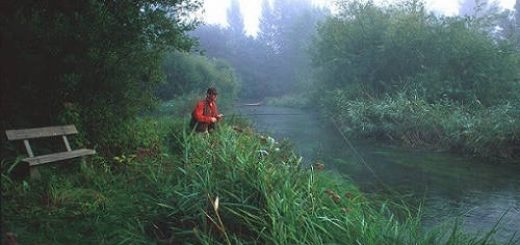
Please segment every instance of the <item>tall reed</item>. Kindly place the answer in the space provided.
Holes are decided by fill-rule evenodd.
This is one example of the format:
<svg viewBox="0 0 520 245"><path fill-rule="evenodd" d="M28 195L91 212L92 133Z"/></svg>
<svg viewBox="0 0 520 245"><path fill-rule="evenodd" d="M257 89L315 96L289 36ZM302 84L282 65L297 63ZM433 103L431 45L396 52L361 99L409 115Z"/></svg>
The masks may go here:
<svg viewBox="0 0 520 245"><path fill-rule="evenodd" d="M371 99L367 98L353 99L347 91L339 90L332 93L324 102L325 110L340 123L343 131L353 137L364 137L390 141L414 147L426 147L460 152L480 157L508 161L514 161L520 159L520 112L517 108L519 104L515 102L489 107L483 107L476 104L465 105L446 100L434 103L430 103L422 98L401 93L394 96L388 96L382 99Z"/></svg>

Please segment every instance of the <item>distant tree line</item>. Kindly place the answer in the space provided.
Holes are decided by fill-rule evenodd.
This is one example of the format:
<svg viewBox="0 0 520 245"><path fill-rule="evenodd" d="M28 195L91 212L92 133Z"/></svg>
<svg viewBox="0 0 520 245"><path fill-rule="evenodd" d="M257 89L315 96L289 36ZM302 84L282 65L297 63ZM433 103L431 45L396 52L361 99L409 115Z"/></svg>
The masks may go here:
<svg viewBox="0 0 520 245"><path fill-rule="evenodd" d="M235 69L242 83L240 96L253 99L259 99L269 96L277 96L288 93L300 88L306 84L311 76L310 61L307 51L318 22L324 19L328 11L313 6L310 1L284 0L273 0L271 6L267 0L263 0L259 31L256 37L246 36L243 18L237 0L233 0L226 16L230 27L224 28L214 25L208 25L202 26L193 31L192 35L198 38L202 50L207 56L222 58L231 64Z"/></svg>

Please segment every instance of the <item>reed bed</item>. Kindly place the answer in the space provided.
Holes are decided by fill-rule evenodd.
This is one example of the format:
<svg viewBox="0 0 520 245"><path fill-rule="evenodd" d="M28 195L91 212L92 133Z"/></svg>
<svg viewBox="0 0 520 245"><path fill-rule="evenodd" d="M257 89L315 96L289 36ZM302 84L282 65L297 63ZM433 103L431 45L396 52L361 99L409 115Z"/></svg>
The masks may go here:
<svg viewBox="0 0 520 245"><path fill-rule="evenodd" d="M407 95L403 92L393 97L389 96L381 99L351 99L346 91L337 91L329 96L331 102L327 106L326 112L340 124L341 130L351 137L359 137L383 140L416 148L428 148L463 153L477 157L506 162L517 162L520 157L520 112L518 108L518 101L490 107L484 107L478 104L462 104L447 100L434 103L430 103L420 97Z"/></svg>

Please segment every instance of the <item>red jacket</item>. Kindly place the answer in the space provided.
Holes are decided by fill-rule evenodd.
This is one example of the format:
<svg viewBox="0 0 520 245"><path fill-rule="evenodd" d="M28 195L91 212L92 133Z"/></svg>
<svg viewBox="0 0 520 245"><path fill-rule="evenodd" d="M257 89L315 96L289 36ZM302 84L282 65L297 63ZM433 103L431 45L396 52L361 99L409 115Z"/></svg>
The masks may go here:
<svg viewBox="0 0 520 245"><path fill-rule="evenodd" d="M209 102L205 99L198 102L192 114L192 115L196 120L197 121L201 123L212 123L210 118L214 117L216 118L219 114L217 106L215 102Z"/></svg>

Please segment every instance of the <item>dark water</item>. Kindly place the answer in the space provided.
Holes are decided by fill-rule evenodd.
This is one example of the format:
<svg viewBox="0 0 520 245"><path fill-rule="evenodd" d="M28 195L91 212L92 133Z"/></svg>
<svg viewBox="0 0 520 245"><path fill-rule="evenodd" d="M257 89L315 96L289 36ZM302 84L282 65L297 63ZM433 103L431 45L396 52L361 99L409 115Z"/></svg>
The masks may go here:
<svg viewBox="0 0 520 245"><path fill-rule="evenodd" d="M335 128L331 128L316 114L301 110L281 107L257 106L253 107L236 107L237 112L250 118L257 130L268 133L278 140L286 138L294 143L298 152L304 157L304 162L311 163L318 159L324 162L328 169L350 177L364 192L383 193L390 191L399 193L399 198L407 197L417 203L421 202L424 215L423 224L427 227L461 218L465 230L470 233L485 232L493 228L502 217L498 232L493 236L497 241L506 242L517 232L520 237L520 165L496 165L451 154L424 152L388 147L377 146L356 141L351 142L353 147L348 146L347 142Z"/></svg>

